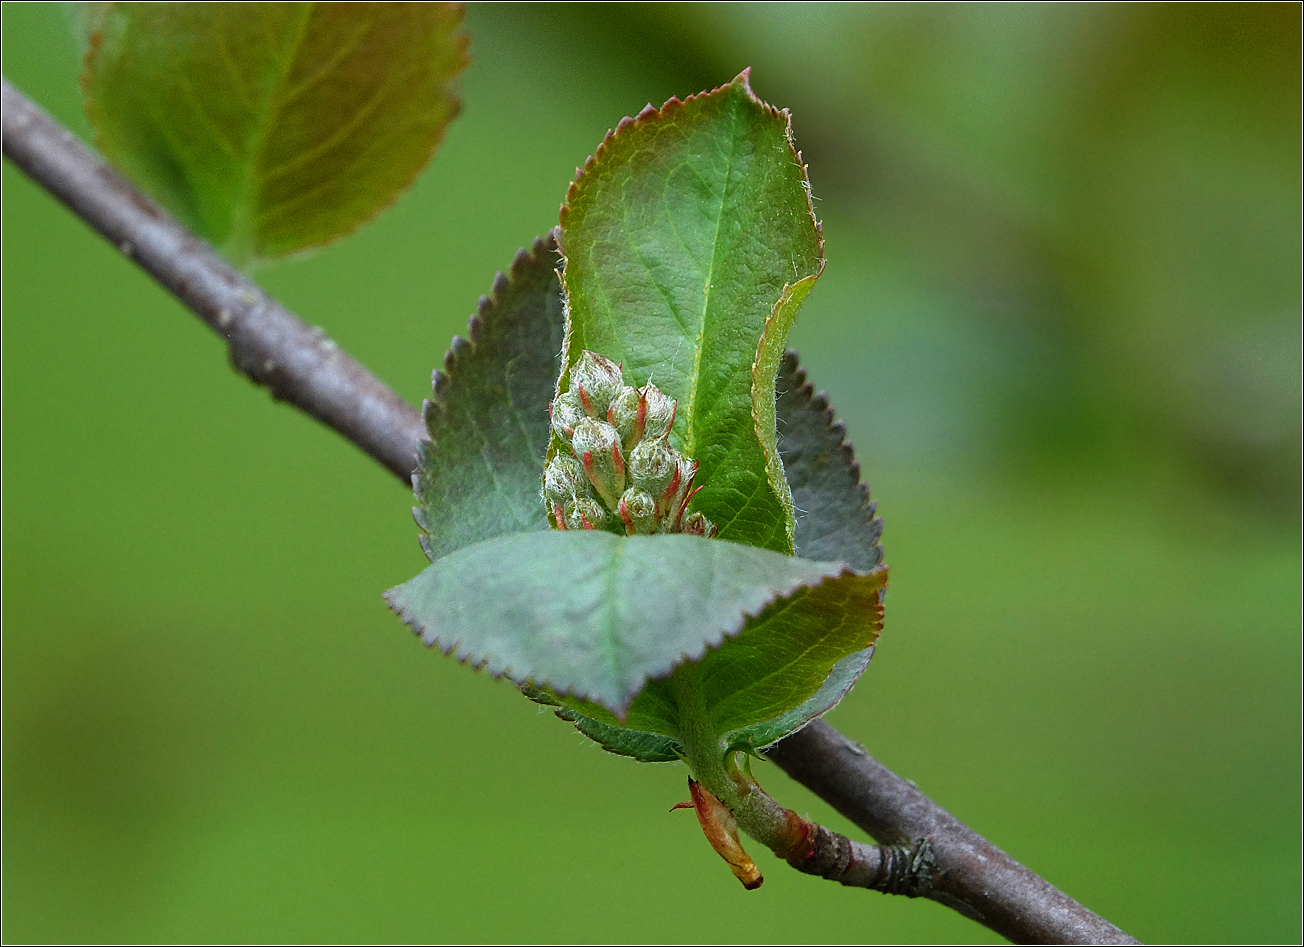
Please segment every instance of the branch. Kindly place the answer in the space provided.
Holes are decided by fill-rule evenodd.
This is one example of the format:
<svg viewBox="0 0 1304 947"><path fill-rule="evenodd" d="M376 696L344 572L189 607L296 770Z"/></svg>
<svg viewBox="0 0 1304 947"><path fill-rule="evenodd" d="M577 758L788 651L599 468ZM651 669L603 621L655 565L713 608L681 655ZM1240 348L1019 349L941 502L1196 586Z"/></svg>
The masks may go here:
<svg viewBox="0 0 1304 947"><path fill-rule="evenodd" d="M417 444L427 436L417 412L325 335L289 312L5 81L3 85L3 153L155 279L227 342L235 368L342 435L407 484L415 467ZM798 867L835 880L933 898L1019 943L1138 943L987 842L823 721L817 721L768 750L768 757L888 848L877 851L824 830Z"/></svg>
<svg viewBox="0 0 1304 947"><path fill-rule="evenodd" d="M925 796L913 783L897 775L827 723L819 719L768 750L765 755L881 843L899 845L926 838L935 860L930 889L924 895L954 908L1017 943L1134 944L1139 942L1092 912L1010 857Z"/></svg>
<svg viewBox="0 0 1304 947"><path fill-rule="evenodd" d="M418 414L392 390L344 352L318 328L308 325L273 299L87 147L3 79L3 153L181 301L228 343L233 365L257 384L342 434L407 484L416 465L416 444L427 435Z"/></svg>

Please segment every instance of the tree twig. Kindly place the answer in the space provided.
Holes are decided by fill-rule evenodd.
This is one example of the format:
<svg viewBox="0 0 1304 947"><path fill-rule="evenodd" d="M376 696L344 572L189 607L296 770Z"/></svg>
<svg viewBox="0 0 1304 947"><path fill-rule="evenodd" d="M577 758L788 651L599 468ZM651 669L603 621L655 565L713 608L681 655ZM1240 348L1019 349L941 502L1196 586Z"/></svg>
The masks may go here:
<svg viewBox="0 0 1304 947"><path fill-rule="evenodd" d="M227 342L234 365L251 379L343 435L407 485L416 463L417 444L427 435L416 411L321 332L285 309L4 80L3 85L3 153L167 289ZM851 883L892 891L896 874L919 874L890 864L890 858L932 859L928 891L908 891L938 900L1018 943L1138 943L984 840L825 722L817 721L767 751L770 758L893 852L877 851L830 833L803 870ZM855 847L841 852L839 839Z"/></svg>
<svg viewBox="0 0 1304 947"><path fill-rule="evenodd" d="M899 845L927 838L936 862L927 896L945 904L1019 943L1134 944L1139 942L1093 913L993 845L928 798L913 783L897 775L827 723L819 719L768 750L766 756L882 844Z"/></svg>
<svg viewBox="0 0 1304 947"><path fill-rule="evenodd" d="M413 408L319 330L291 313L240 272L12 86L3 79L3 153L178 298L228 343L234 366L259 385L342 434L407 484L416 465L416 443L425 436L425 428Z"/></svg>

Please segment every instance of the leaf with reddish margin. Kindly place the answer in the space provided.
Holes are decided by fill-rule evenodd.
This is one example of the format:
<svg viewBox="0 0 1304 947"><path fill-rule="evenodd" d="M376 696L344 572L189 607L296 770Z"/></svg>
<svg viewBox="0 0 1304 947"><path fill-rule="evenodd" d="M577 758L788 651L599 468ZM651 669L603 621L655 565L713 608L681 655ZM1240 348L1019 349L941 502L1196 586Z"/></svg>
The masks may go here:
<svg viewBox="0 0 1304 947"><path fill-rule="evenodd" d="M278 257L338 240L389 206L426 166L459 108L454 79L467 63L465 35L457 30L463 13L457 4L169 3L115 3L91 5L81 19L90 34L83 79L87 108L101 151L161 203L239 264Z"/></svg>

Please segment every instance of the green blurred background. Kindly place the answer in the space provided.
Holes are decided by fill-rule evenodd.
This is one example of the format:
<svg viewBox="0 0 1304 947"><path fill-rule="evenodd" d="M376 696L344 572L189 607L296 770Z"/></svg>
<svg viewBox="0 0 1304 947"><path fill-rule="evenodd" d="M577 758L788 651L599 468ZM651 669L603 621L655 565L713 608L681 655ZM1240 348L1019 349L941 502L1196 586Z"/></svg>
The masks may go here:
<svg viewBox="0 0 1304 947"><path fill-rule="evenodd" d="M417 403L447 344L516 249L551 227L571 174L622 115L726 81L748 64L759 95L792 111L826 229L828 269L801 316L793 341L845 419L884 517L893 578L882 645L866 677L830 720L998 845L1131 933L1152 942L1300 940L1299 6L588 5L470 6L465 108L427 174L389 213L337 247L259 273L266 287ZM675 803L686 795L681 765L639 765L604 754L502 684L428 651L384 608L379 594L423 565L405 491L354 448L232 373L219 339L6 162L3 173L4 938L8 941L591 941L859 942L996 940L941 906L844 889L797 874L764 855L765 887L745 893ZM3 52L7 77L85 138L75 43L59 5L4 4ZM759 775L776 797L847 832L856 830L772 766Z"/></svg>

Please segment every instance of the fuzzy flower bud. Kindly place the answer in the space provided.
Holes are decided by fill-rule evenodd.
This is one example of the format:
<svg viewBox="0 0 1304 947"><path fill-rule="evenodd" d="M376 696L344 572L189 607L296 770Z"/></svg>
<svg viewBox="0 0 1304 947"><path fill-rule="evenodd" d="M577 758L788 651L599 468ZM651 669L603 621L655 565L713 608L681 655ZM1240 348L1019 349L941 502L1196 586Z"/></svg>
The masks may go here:
<svg viewBox="0 0 1304 947"><path fill-rule="evenodd" d="M570 444L575 425L587 416L581 406L579 396L572 391L559 395L550 405L551 424L554 431L565 443Z"/></svg>
<svg viewBox="0 0 1304 947"><path fill-rule="evenodd" d="M663 439L658 440L644 440L631 451L629 458L629 474L635 485L657 497L664 493L676 473L679 454Z"/></svg>
<svg viewBox="0 0 1304 947"><path fill-rule="evenodd" d="M631 487L622 495L618 511L628 534L650 534L657 531L656 502L650 493L636 487Z"/></svg>
<svg viewBox="0 0 1304 947"><path fill-rule="evenodd" d="M628 452L642 439L645 423L647 404L641 392L631 386L624 386L613 400L608 410L608 421L619 431L624 449Z"/></svg>
<svg viewBox="0 0 1304 947"><path fill-rule="evenodd" d="M570 390L577 394L584 411L592 418L605 419L610 404L624 386L621 370L617 365L604 357L585 350L570 371Z"/></svg>
<svg viewBox="0 0 1304 947"><path fill-rule="evenodd" d="M697 489L693 484L699 465L670 445L670 434L676 414L676 402L650 382L641 389L626 385L619 365L590 351L583 351L569 371L569 390L557 396L550 406L551 427L559 441L544 471L543 492L551 523L559 530L619 530L622 525L627 534L683 533L712 538L718 529L701 512L687 512Z"/></svg>
<svg viewBox="0 0 1304 947"><path fill-rule="evenodd" d="M590 483L609 508L615 510L625 487L625 464L618 433L612 425L606 422L586 418L575 426L572 447Z"/></svg>
<svg viewBox="0 0 1304 947"><path fill-rule="evenodd" d="M649 382L643 390L643 396L646 406L645 424L642 436L646 439L655 439L663 437L670 431L676 414L677 402L666 395Z"/></svg>
<svg viewBox="0 0 1304 947"><path fill-rule="evenodd" d="M564 504L571 499L589 494L589 484L581 464L573 457L563 454L557 454L548 464L545 470L543 485L544 495L552 504Z"/></svg>
<svg viewBox="0 0 1304 947"><path fill-rule="evenodd" d="M569 530L592 530L601 528L607 518L607 512L597 500L587 497L579 497L568 502L564 508L564 520L565 528Z"/></svg>

